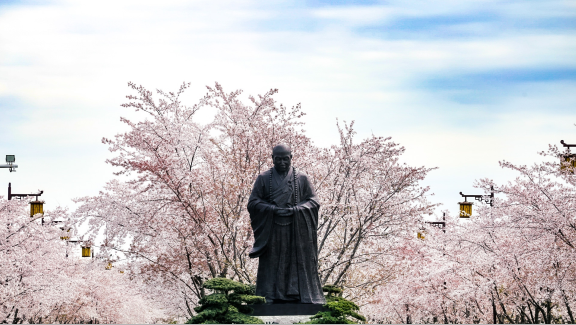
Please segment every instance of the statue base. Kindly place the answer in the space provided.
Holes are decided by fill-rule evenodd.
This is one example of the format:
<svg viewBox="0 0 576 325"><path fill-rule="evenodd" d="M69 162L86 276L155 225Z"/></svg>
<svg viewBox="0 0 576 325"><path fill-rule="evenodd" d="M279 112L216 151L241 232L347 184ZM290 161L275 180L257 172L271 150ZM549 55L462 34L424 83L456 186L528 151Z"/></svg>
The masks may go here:
<svg viewBox="0 0 576 325"><path fill-rule="evenodd" d="M287 316L252 316L261 319L264 323L265 324L293 324L304 323L309 321L311 316L309 315L291 315Z"/></svg>
<svg viewBox="0 0 576 325"><path fill-rule="evenodd" d="M265 324L292 324L309 321L310 317L321 311L329 310L321 304L313 304L287 303L285 304L274 304L250 305L255 311L249 316L253 316L262 319Z"/></svg>
<svg viewBox="0 0 576 325"><path fill-rule="evenodd" d="M288 303L284 304L272 304L250 305L254 310L251 316L280 316L303 315L308 315L312 316L321 311L327 311L328 309L321 304L313 304Z"/></svg>

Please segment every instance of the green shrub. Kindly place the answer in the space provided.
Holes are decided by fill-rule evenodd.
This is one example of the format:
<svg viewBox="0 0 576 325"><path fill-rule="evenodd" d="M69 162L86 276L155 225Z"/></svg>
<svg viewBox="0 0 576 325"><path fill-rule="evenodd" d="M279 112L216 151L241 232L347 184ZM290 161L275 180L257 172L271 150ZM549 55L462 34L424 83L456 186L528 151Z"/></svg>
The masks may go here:
<svg viewBox="0 0 576 325"><path fill-rule="evenodd" d="M263 320L247 315L253 312L253 309L245 304L259 304L265 302L265 298L255 295L254 286L244 284L225 278L214 278L207 281L203 284L204 288L210 289L214 292L199 300L200 306L193 308L198 314L187 321L186 324L263 324Z"/></svg>
<svg viewBox="0 0 576 325"><path fill-rule="evenodd" d="M326 299L327 303L323 306L328 307L328 311L322 311L311 317L311 321L307 322L307 324L354 324L358 321L366 321L366 318L356 312L359 311L359 307L354 303L341 297L342 289L332 285L323 286L323 291L327 292Z"/></svg>

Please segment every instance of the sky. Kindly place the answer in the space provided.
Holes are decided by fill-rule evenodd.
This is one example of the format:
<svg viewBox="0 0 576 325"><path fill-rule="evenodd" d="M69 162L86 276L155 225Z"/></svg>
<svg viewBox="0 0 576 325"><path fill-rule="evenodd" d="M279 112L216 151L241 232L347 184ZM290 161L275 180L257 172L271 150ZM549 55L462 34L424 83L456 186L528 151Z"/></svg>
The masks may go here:
<svg viewBox="0 0 576 325"><path fill-rule="evenodd" d="M242 89L246 98L278 87L277 101L286 105L303 104L307 133L317 145L326 146L339 143L335 120L355 121L358 141L369 136L389 136L407 149L401 160L412 166L438 167L423 182L435 195L429 199L456 215L461 191L467 194L483 194L472 186L477 179L490 178L503 184L517 175L499 168L499 160L529 165L544 159L537 154L562 140L576 144L576 1L535 0L511 1L486 0L390 1L319 0L303 1L78 1L38 1L0 0L0 165L6 154L16 155L17 173L0 168L0 195L4 195L9 181L14 193L31 193L44 189L45 210L64 205L74 210L73 198L98 194L115 170L104 162L112 156L101 140L126 130L119 117L134 118L134 111L120 106L131 92L126 83L131 81L149 88L175 92L183 82L191 82L183 103L192 105L207 92L205 86L218 82L228 91Z"/></svg>

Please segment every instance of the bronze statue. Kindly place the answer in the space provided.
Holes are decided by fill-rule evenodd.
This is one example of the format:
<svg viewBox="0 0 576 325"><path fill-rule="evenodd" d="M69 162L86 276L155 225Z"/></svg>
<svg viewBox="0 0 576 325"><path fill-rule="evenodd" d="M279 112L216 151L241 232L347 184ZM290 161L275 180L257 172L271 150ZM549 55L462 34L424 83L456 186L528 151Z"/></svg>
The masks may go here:
<svg viewBox="0 0 576 325"><path fill-rule="evenodd" d="M268 304L290 303L325 304L318 272L317 231L319 204L307 175L291 166L292 155L289 147L285 145L277 145L272 152L274 167L260 174L255 181L248 205L255 241L254 246L249 255L252 258L259 258L256 288L256 294L265 297Z"/></svg>

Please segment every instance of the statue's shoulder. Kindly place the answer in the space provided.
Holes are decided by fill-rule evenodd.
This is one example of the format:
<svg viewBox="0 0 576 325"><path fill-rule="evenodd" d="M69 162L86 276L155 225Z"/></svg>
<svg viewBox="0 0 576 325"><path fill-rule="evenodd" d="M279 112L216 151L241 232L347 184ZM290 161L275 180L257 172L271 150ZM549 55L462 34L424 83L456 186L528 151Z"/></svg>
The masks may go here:
<svg viewBox="0 0 576 325"><path fill-rule="evenodd" d="M266 179L271 176L269 175L272 173L272 169L268 169L268 170L261 172L258 176L258 178L260 178L264 177Z"/></svg>
<svg viewBox="0 0 576 325"><path fill-rule="evenodd" d="M296 173L299 178L304 180L308 180L308 175L302 170L298 168L295 168Z"/></svg>

